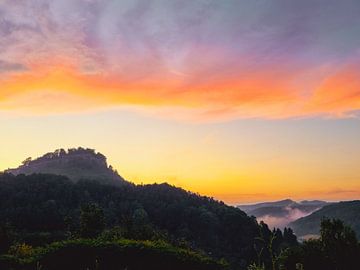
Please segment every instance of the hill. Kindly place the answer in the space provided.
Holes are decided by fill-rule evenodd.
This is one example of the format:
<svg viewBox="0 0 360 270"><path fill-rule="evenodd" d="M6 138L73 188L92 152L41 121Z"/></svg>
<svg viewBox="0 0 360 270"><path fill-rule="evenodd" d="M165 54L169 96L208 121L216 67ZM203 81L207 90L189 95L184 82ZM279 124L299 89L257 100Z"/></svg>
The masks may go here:
<svg viewBox="0 0 360 270"><path fill-rule="evenodd" d="M16 175L23 174L28 175L36 173L63 175L74 181L78 181L82 179L89 180L95 180L110 184L122 184L126 181L114 170L107 163L106 157L100 153L96 153L93 149L87 149L79 147L67 150L61 149L46 154L33 160L29 158L24 161L22 165L17 168L7 170L4 172Z"/></svg>
<svg viewBox="0 0 360 270"><path fill-rule="evenodd" d="M261 208L266 207L285 207L294 204L296 204L296 202L290 199L285 199L285 200L270 202L266 202L254 204L242 205L238 205L237 207L243 210L243 211L248 212Z"/></svg>
<svg viewBox="0 0 360 270"><path fill-rule="evenodd" d="M253 248L254 239L259 234L259 227L255 219L249 217L239 209L232 207L208 197L200 196L166 184L110 186L97 181L80 181L74 182L63 176L37 174L27 175L21 174L16 176L9 174L2 174L0 178L0 224L7 224L10 228L14 241L20 243L24 242L34 246L44 245L56 241L62 241L77 235L80 229L81 210L84 205L95 204L99 206L104 215L105 229L118 237L137 240L148 240L159 239L195 250L201 250L217 259L224 258L232 264L245 266L256 258Z"/></svg>
<svg viewBox="0 0 360 270"><path fill-rule="evenodd" d="M360 234L360 200L354 201L348 201L336 203L331 204L324 207L308 216L299 219L291 223L290 225L298 236L302 237L306 237L308 235L319 235L320 224L323 217L341 219L345 224L350 226L356 233L359 238Z"/></svg>
<svg viewBox="0 0 360 270"><path fill-rule="evenodd" d="M19 168L6 170L0 177L0 254L15 252L15 256L9 259L19 260L17 253L28 253L26 246L15 246L24 243L38 250L60 242L86 238L95 239L97 247L123 239L138 241L164 242L177 248L193 251L216 260L225 259L230 265L230 269L246 269L249 264L257 259L257 249L266 248L273 232L277 234L277 240L273 247L276 253L280 254L283 249L299 244L291 230L287 230L283 233L279 230L272 232L265 223L260 223L239 209L205 196L201 196L167 184L136 185L124 180L107 164L105 156L91 149L77 148L66 151L61 149L33 160L29 158ZM267 267L271 264L270 253L264 252L261 259ZM26 255L26 262L36 262ZM85 251L94 248L98 251L94 246L85 247ZM258 240L263 236L263 241Z"/></svg>
<svg viewBox="0 0 360 270"><path fill-rule="evenodd" d="M327 202L315 200L316 201L303 201L297 202L290 199L278 201L272 202L268 202L249 205L238 205L238 209L239 208L244 211L251 216L255 216L259 220L261 220L268 224L271 227L276 227L283 228L290 225L289 223L297 219L308 215L324 206L328 204Z"/></svg>

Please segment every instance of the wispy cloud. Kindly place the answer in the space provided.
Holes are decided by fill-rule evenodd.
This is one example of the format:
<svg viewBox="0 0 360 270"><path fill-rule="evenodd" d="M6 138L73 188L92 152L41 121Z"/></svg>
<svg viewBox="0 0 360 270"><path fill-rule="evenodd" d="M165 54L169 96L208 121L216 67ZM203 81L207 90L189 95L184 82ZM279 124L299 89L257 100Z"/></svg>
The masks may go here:
<svg viewBox="0 0 360 270"><path fill-rule="evenodd" d="M350 194L354 194L352 195L359 194L360 192L360 190L352 189L344 189L336 188L338 189L334 189L327 192L325 193L332 195L339 195L344 194L342 195Z"/></svg>
<svg viewBox="0 0 360 270"><path fill-rule="evenodd" d="M287 1L170 1L116 1L96 0L78 1L60 0L29 2L5 0L0 2L0 49L0 82L2 90L0 94L0 106L4 109L18 110L32 107L23 105L23 101L36 93L53 91L90 101L84 103L89 109L101 106L134 106L146 108L152 113L180 118L204 121L222 120L246 117L274 118L320 116L347 117L360 108L360 39L359 18L360 4L356 1L299 1L290 5ZM69 107L70 98L56 98L50 101L61 111ZM43 111L38 113L50 113L45 105Z"/></svg>

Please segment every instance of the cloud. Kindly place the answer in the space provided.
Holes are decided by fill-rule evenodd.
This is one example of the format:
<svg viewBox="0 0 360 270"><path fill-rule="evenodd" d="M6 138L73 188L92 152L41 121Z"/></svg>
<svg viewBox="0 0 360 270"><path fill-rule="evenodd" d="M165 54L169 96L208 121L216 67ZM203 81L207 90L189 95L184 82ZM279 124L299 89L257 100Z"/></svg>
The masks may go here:
<svg viewBox="0 0 360 270"><path fill-rule="evenodd" d="M359 16L360 4L356 1L299 1L291 5L282 0L271 2L265 1L117 1L95 0L79 1L59 0L30 2L5 0L0 3L0 33L3 37L0 41L0 82L1 86L0 105L3 109L33 111L33 106L24 106L25 99L37 98L37 113L49 113L47 104L52 103L60 112L76 106L77 100L84 99L83 105L79 109L112 106L132 106L151 114L195 121L218 121L248 117L276 118L317 116L348 117L360 108L360 43ZM58 94L48 95L50 90Z"/></svg>
<svg viewBox="0 0 360 270"><path fill-rule="evenodd" d="M314 92L311 100L307 106L310 111L316 111L325 112L330 111L334 114L342 115L350 112L354 110L358 110L360 106L360 62L346 65L337 70L330 76L325 79Z"/></svg>
<svg viewBox="0 0 360 270"><path fill-rule="evenodd" d="M13 63L0 60L0 73L18 72L22 72L27 70L26 66L23 65L19 63Z"/></svg>
<svg viewBox="0 0 360 270"><path fill-rule="evenodd" d="M269 225L270 228L278 228L282 229L286 227L292 222L300 218L307 216L320 209L322 207L313 210L311 211L301 211L300 209L287 207L286 210L287 210L287 214L281 217L279 217L268 215L257 217L257 220L262 221Z"/></svg>
<svg viewBox="0 0 360 270"><path fill-rule="evenodd" d="M360 191L357 189L344 189L336 188L338 189L334 189L327 192L326 193L330 195L349 194L355 194L353 195L359 194Z"/></svg>

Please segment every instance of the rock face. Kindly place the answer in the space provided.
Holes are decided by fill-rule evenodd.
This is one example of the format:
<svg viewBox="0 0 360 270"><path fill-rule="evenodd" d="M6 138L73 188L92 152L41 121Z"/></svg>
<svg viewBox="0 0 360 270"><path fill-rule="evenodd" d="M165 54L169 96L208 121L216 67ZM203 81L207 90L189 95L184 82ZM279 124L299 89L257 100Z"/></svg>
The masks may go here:
<svg viewBox="0 0 360 270"><path fill-rule="evenodd" d="M4 172L16 175L21 174L27 175L37 173L63 175L74 181L85 180L95 180L111 184L120 184L125 183L125 180L114 170L107 164L106 157L100 153L95 152L93 149L87 149L79 147L80 148L73 148L68 150L60 149L50 153L48 153L34 160L30 158L26 159L20 167L13 169L9 169Z"/></svg>

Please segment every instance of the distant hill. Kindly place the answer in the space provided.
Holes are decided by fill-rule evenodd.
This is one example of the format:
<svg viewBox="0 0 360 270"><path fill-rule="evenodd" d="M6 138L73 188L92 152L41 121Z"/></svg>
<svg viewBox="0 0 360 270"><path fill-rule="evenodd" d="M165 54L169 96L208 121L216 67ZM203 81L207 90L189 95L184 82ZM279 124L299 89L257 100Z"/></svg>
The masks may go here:
<svg viewBox="0 0 360 270"><path fill-rule="evenodd" d="M73 148L68 150L60 149L46 154L33 160L29 158L23 161L22 165L14 169L9 169L4 172L16 175L22 174L29 175L34 173L53 174L66 176L73 181L84 180L96 180L110 184L122 184L126 181L114 170L107 163L106 157L100 153L95 152L93 149L84 148L78 147L80 148Z"/></svg>
<svg viewBox="0 0 360 270"><path fill-rule="evenodd" d="M337 218L343 220L345 223L353 228L357 234L358 237L360 237L360 199L355 201L350 201L335 203L325 206L321 209L315 212L308 216L299 219L291 223L290 226L295 232L299 237L305 237L308 235L318 235L319 233L321 219L324 217L331 218Z"/></svg>
<svg viewBox="0 0 360 270"><path fill-rule="evenodd" d="M246 212L250 212L257 209L265 207L286 207L291 205L296 204L296 202L290 199L285 199L285 200L270 202L266 202L254 204L244 205L237 205L239 206L237 207Z"/></svg>
<svg viewBox="0 0 360 270"><path fill-rule="evenodd" d="M306 216L328 204L327 202L323 201L316 200L312 201L303 201L297 202L290 199L286 199L284 200L271 202L267 202L249 205L238 205L238 207L249 215L254 216L259 220L261 220L268 224L271 227L276 227L283 228L289 225L289 223L299 218Z"/></svg>

